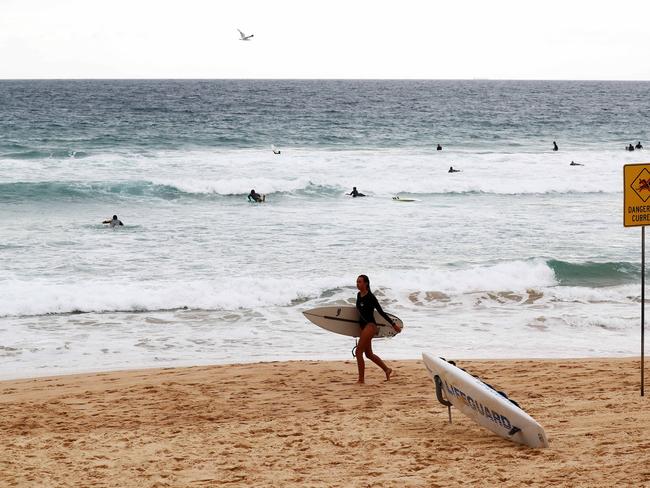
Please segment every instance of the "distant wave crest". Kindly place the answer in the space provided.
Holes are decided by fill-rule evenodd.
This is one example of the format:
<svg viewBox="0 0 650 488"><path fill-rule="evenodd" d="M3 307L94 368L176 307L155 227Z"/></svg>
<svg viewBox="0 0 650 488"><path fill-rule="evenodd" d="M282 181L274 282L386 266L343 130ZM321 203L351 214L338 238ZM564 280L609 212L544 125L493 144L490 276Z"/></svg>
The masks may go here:
<svg viewBox="0 0 650 488"><path fill-rule="evenodd" d="M20 148L16 147L4 152L0 153L0 159L17 160L35 160L50 159L83 158L89 156L88 152L64 149L56 149L48 150L40 149Z"/></svg>
<svg viewBox="0 0 650 488"><path fill-rule="evenodd" d="M116 197L140 197L145 196L169 199L178 198L182 193L179 189L168 185L159 185L144 181L114 182L86 182L55 181L51 182L24 182L0 183L0 200L5 202L37 200L41 201L74 200L94 199L107 196Z"/></svg>
<svg viewBox="0 0 650 488"><path fill-rule="evenodd" d="M169 200L184 198L205 199L232 197L245 197L253 187L257 192L269 195L283 195L307 198L332 198L344 196L350 189L335 183L316 183L307 178L294 179L268 178L232 178L234 179L214 180L186 179L181 181L163 180L95 181L58 181L12 182L0 183L0 202L80 200L109 198L140 199L147 198ZM403 197L420 198L434 197L442 195L458 196L477 194L517 194L516 189L472 188L442 188L435 190L428 188L416 189L412 185L406 190L400 190L397 184L392 190L388 188L361 188L370 197L386 197L399 194ZM562 190L550 189L523 189L520 194L567 193L576 193L576 189L566 188Z"/></svg>
<svg viewBox="0 0 650 488"><path fill-rule="evenodd" d="M249 193L252 183L243 181L239 183L231 181L217 182L203 182L197 181L185 182L177 185L147 181L105 182L90 182L59 181L55 182L26 182L0 183L0 202L76 200L109 198L149 198L169 200L184 198L193 198L244 197ZM343 190L337 186L318 185L309 181L299 182L276 182L269 184L256 185L260 192L268 194L291 194L309 197L329 197L340 195ZM265 189L271 187L271 192Z"/></svg>

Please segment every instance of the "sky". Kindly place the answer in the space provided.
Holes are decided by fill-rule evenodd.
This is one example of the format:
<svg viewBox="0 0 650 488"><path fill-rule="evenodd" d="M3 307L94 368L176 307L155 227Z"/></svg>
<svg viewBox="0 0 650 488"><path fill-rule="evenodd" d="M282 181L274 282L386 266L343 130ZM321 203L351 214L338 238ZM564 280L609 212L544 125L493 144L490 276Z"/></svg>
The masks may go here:
<svg viewBox="0 0 650 488"><path fill-rule="evenodd" d="M223 0L0 0L0 79L50 78L251 78L536 79L650 80L650 63L646 54L650 45L650 0L628 0L579 2L574 0L423 0L375 1L359 0L247 0L243 1ZM240 41L237 29L255 35L250 42Z"/></svg>

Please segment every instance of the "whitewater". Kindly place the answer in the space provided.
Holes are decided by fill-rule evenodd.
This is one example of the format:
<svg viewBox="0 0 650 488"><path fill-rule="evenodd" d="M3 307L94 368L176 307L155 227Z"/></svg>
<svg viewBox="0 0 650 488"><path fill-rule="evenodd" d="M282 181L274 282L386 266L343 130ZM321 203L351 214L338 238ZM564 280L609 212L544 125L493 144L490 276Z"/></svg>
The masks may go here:
<svg viewBox="0 0 650 488"><path fill-rule="evenodd" d="M382 114L400 100L413 105L423 85L385 85L386 103L360 121L350 119L350 92L340 100L338 82L319 82L334 113L297 107L301 120L293 122L283 115L242 135L239 125L228 126L230 113L201 108L222 125L211 143L197 121L195 139L186 119L174 120L188 100L178 95L169 102L143 103L144 89L119 94L113 84L86 82L101 95L94 105L82 89L77 102L94 108L85 125L77 107L64 119L62 104L30 116L27 98L14 106L14 126L4 114L0 148L0 375L4 378L130 368L297 359L349 359L354 340L324 332L305 320L300 312L320 305L354 303L356 275L366 273L385 309L403 318L405 333L374 346L385 358L418 358L423 350L453 358L622 356L638 354L640 297L640 231L622 226L622 166L640 160L646 153L625 154L618 119L607 126L594 115L594 105L575 99L573 109L601 135L611 134L602 148L582 124L549 128L537 119L527 127L484 124L467 144L450 134L438 137L413 131L424 110L384 126ZM277 90L253 95L271 107L281 107L277 94L295 87L297 100L314 93L312 85L260 82ZM218 93L231 107L252 85L221 82L230 91ZM437 125L464 135L475 119L445 119ZM159 91L197 90L195 84L140 82ZM539 85L494 86L503 92L537 94ZM42 95L43 86L0 85L2 94L21 89ZM452 104L459 88L449 83L437 94ZM250 204L245 197L252 188L268 197L266 204ZM111 230L100 223L116 213L125 227ZM501 106L515 120L523 120L523 105ZM379 89L372 83L347 87L369 96ZM150 109L127 110L125 98L137 99ZM61 97L75 93L70 81L54 88ZM124 112L109 111L100 101L113 100ZM367 195L364 199L347 196L353 185ZM569 84L562 88L576 98L581 91ZM538 133L558 134L543 143L537 140ZM424 142L443 141L443 152ZM278 126L291 136L279 141ZM558 139L561 151L551 151L553 139ZM271 143L281 148L281 155L272 154ZM395 202L396 194L416 202ZM102 136L104 118L111 136ZM126 128L114 129L126 117ZM462 172L448 174L450 165ZM235 115L246 120L245 109ZM337 138L327 131L335 125ZM476 117L485 117L479 105Z"/></svg>

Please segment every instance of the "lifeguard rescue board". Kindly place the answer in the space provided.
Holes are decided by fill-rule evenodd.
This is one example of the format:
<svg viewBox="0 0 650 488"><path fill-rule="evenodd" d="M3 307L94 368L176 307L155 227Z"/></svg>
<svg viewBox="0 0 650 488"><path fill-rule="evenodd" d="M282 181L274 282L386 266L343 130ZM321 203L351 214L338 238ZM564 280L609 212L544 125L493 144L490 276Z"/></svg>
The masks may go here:
<svg viewBox="0 0 650 488"><path fill-rule="evenodd" d="M424 363L429 375L448 402L477 423L498 435L508 440L535 448L545 448L549 446L543 427L515 403L502 394L472 375L441 358L436 357L426 352L422 354Z"/></svg>

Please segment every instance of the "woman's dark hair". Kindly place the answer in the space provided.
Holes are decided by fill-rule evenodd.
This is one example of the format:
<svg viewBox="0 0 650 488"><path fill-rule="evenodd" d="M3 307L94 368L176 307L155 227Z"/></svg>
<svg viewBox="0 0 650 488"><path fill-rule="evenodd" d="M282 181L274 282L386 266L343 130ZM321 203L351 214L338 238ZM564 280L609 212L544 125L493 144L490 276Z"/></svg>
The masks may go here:
<svg viewBox="0 0 650 488"><path fill-rule="evenodd" d="M369 292L371 291L370 288L370 284L368 276L364 274L359 275L359 276L365 283Z"/></svg>

